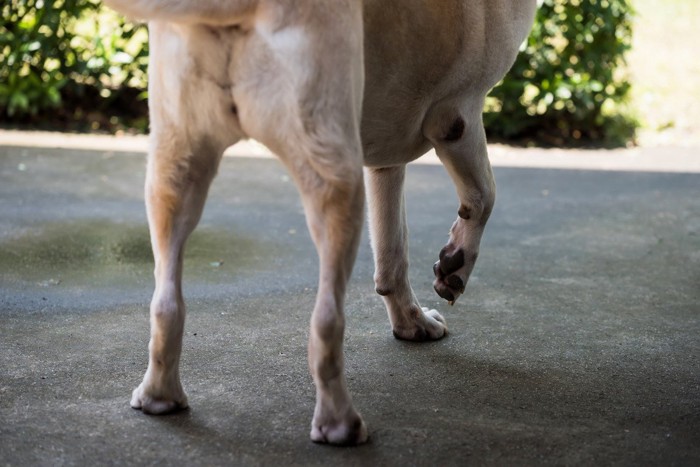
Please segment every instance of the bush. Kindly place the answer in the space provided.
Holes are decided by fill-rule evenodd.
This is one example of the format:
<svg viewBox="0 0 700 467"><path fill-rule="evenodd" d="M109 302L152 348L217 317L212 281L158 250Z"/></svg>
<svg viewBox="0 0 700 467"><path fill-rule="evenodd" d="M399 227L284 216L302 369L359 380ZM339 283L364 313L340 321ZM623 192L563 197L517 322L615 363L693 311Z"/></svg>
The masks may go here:
<svg viewBox="0 0 700 467"><path fill-rule="evenodd" d="M0 120L36 124L46 120L46 110L50 110L51 123L87 122L87 129L115 128L115 114L122 117L124 125L146 129L145 85L148 52L145 27L126 22L109 10L101 10L99 0L9 0L2 8L2 21L0 25ZM630 86L624 73L624 56L631 43L630 0L541 0L533 30L511 72L488 98L484 118L489 135L508 140L521 139L558 145L594 140L610 143L624 143L634 137L635 122L627 114L626 104Z"/></svg>
<svg viewBox="0 0 700 467"><path fill-rule="evenodd" d="M555 145L568 144L592 140L615 144L625 143L634 137L636 122L629 116L627 106L630 85L624 70L624 56L631 46L631 8L629 0L544 0L539 7L533 30L513 68L505 80L493 90L488 99L484 119L489 135L506 139L530 139Z"/></svg>
<svg viewBox="0 0 700 467"><path fill-rule="evenodd" d="M0 25L0 119L29 123L39 123L45 120L88 121L92 129L102 126L100 120L105 118L100 112L117 113L126 117L143 118L145 107L143 90L146 80L147 48L145 27L135 25L101 9L99 0L10 0L2 6L2 21ZM143 93L141 101L136 98Z"/></svg>

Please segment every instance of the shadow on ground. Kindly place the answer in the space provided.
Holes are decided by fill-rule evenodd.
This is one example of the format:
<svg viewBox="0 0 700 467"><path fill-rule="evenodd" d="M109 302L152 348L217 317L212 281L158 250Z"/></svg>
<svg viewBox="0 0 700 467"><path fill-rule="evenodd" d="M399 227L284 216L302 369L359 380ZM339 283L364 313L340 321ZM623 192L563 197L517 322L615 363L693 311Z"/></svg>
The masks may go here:
<svg viewBox="0 0 700 467"><path fill-rule="evenodd" d="M185 291L189 304L182 373L192 410L171 416L149 417L128 407L129 394L145 370L152 268L142 198L144 156L4 147L0 151L0 463L12 465L133 464L222 465L290 465L611 464L697 465L700 460L700 285L700 175L496 168L500 197L484 238L479 262L465 297L449 308L431 290L431 268L458 208L453 189L441 167L417 166L409 170L408 192L413 287L424 305L443 310L451 330L448 339L420 346L393 340L380 299L373 292L371 254L364 239L348 297L346 351L349 385L370 430L370 443L357 449L337 449L312 444L308 438L314 391L306 365L307 324L314 300L317 266L298 197L283 169L273 160L226 158L199 228L188 245Z"/></svg>

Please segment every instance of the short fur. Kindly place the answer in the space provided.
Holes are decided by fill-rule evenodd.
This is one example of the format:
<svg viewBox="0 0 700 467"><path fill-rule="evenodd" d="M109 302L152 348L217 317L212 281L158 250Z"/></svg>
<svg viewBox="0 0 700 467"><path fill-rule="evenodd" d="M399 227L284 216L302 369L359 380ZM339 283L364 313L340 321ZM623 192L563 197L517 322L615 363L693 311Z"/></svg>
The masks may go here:
<svg viewBox="0 0 700 467"><path fill-rule="evenodd" d="M368 433L347 392L343 367L344 297L361 233L365 195L362 166L366 166L367 193L377 292L383 297L395 337L410 340L439 340L448 330L439 312L421 307L408 282L408 244L403 192L405 165L433 147L455 183L459 200L458 215L434 269L436 293L452 303L463 291L478 254L480 240L495 199L495 186L488 158L481 113L486 94L510 68L534 18L536 0L106 0L115 9L150 22L150 85L151 139L146 186L146 202L154 256L156 285L151 307L151 333L149 365L142 383L134 392L130 405L156 415L187 407L187 400L178 377L185 309L181 289L183 250L186 239L196 226L224 149L242 138L255 138L276 153L288 168L299 189L320 262L319 290L311 320L309 363L318 393L310 437L315 441L337 444L361 444Z"/></svg>

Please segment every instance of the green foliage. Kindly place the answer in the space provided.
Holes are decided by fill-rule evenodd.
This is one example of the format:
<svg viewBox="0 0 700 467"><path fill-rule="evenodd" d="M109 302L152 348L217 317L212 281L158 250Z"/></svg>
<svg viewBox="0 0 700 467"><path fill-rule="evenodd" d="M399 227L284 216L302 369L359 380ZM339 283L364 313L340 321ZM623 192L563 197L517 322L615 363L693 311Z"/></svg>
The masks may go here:
<svg viewBox="0 0 700 467"><path fill-rule="evenodd" d="M127 126L146 127L145 87L148 48L145 28L126 21L112 12L101 8L99 0L6 0L1 8L0 37L0 121L35 123L47 120L62 122L87 121L90 129L115 128L113 115L124 116ZM489 135L507 139L523 139L559 145L591 140L618 143L624 143L634 137L635 121L628 116L626 105L630 86L624 71L624 55L631 45L631 0L541 0L534 28L511 72L487 99L485 122Z"/></svg>
<svg viewBox="0 0 700 467"><path fill-rule="evenodd" d="M146 78L147 50L145 26L137 26L103 10L98 0L9 0L1 7L2 17L0 24L0 119L13 118L28 121L40 119L42 113L61 111L70 113L64 117L70 119L113 106L125 94L135 97L137 89L142 92Z"/></svg>
<svg viewBox="0 0 700 467"><path fill-rule="evenodd" d="M528 139L559 145L592 140L615 144L625 143L634 137L636 122L628 114L627 104L630 85L624 70L624 56L631 46L631 6L629 0L544 0L539 7L533 30L513 68L502 84L494 89L488 99L484 118L488 133L493 136L508 139Z"/></svg>

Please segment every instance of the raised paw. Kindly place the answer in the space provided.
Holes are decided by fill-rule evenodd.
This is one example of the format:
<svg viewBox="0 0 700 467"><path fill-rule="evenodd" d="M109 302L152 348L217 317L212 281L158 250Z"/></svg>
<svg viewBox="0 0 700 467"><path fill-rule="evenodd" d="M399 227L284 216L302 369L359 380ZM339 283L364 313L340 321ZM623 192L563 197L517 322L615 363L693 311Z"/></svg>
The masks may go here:
<svg viewBox="0 0 700 467"><path fill-rule="evenodd" d="M344 417L326 417L318 415L314 416L310 437L313 442L342 446L352 446L362 444L366 442L368 438L367 429L365 424L360 415L353 410Z"/></svg>
<svg viewBox="0 0 700 467"><path fill-rule="evenodd" d="M187 397L181 389L174 391L174 395L170 397L166 397L162 395L157 396L151 395L144 388L144 382L133 391L130 403L132 408L142 410L143 413L153 415L161 415L171 413L188 408Z"/></svg>
<svg viewBox="0 0 700 467"><path fill-rule="evenodd" d="M412 314L414 319L409 323L400 325L396 324L393 328L393 333L396 338L401 340L420 341L436 340L444 337L447 333L447 328L445 320L441 314L435 310L422 307L416 307Z"/></svg>
<svg viewBox="0 0 700 467"><path fill-rule="evenodd" d="M467 281L476 261L477 254L466 256L463 249L448 245L441 250L438 261L434 264L433 269L436 278L433 283L434 288L438 295L446 300L452 305L460 295L464 292Z"/></svg>

